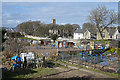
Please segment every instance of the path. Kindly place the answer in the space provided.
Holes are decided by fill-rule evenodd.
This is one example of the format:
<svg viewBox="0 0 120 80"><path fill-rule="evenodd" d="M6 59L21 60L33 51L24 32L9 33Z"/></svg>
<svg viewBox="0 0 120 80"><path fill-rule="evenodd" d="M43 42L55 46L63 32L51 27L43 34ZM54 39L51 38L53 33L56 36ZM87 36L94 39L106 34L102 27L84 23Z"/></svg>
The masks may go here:
<svg viewBox="0 0 120 80"><path fill-rule="evenodd" d="M64 64L65 63L56 62L62 65L69 67L67 68L63 68L57 67L55 68L59 71L57 73L50 75L49 75L43 78L70 78L74 77L87 78L112 78L114 77L110 76L97 72L92 71L85 69L72 66Z"/></svg>

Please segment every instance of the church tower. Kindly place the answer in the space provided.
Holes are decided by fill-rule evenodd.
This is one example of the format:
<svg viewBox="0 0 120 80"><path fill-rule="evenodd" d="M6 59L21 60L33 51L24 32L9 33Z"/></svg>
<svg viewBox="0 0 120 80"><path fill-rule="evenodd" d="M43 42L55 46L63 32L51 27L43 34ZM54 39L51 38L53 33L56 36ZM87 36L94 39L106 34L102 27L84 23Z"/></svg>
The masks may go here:
<svg viewBox="0 0 120 80"><path fill-rule="evenodd" d="M56 19L52 18L51 20L51 24L56 24Z"/></svg>

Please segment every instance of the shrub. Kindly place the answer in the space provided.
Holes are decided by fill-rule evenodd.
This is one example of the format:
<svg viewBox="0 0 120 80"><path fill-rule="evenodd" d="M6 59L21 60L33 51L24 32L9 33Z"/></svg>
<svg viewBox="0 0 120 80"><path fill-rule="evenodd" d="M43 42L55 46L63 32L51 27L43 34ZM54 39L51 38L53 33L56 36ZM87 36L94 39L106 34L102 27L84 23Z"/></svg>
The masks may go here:
<svg viewBox="0 0 120 80"><path fill-rule="evenodd" d="M111 53L111 50L109 50L105 52Z"/></svg>
<svg viewBox="0 0 120 80"><path fill-rule="evenodd" d="M119 52L119 48L117 46L117 53L116 51L117 55Z"/></svg>
<svg viewBox="0 0 120 80"><path fill-rule="evenodd" d="M113 45L112 49L112 53L116 52L115 51L115 47Z"/></svg>

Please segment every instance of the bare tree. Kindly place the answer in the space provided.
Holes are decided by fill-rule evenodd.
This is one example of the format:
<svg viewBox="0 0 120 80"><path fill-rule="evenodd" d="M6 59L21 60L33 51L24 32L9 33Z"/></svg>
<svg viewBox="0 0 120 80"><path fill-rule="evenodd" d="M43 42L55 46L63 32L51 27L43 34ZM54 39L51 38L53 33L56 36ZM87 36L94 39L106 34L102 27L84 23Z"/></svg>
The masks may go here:
<svg viewBox="0 0 120 80"><path fill-rule="evenodd" d="M25 43L18 41L18 40L14 38L10 38L8 41L7 39L4 45L6 46L6 49L3 55L7 58L9 58L13 56L13 55L17 55L15 54L22 52L20 51L24 51L24 46L23 48L24 44Z"/></svg>
<svg viewBox="0 0 120 80"><path fill-rule="evenodd" d="M104 6L99 6L95 9L94 9L91 11L89 17L88 15L88 19L90 22L91 23L94 25L99 32L101 36L102 40L103 39L102 34L103 30L107 27L111 25L116 23L117 21L117 15L114 10L110 10L108 9Z"/></svg>

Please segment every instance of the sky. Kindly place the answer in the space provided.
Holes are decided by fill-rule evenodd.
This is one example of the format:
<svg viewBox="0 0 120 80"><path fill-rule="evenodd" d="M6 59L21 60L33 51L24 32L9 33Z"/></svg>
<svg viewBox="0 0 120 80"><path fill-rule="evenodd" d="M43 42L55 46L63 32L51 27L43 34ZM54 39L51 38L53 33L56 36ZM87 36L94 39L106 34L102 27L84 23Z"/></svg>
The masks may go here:
<svg viewBox="0 0 120 80"><path fill-rule="evenodd" d="M0 0L3 2L116 2L120 1L120 0Z"/></svg>
<svg viewBox="0 0 120 80"><path fill-rule="evenodd" d="M35 21L39 21L43 22L47 24L51 23L51 19L54 18L56 19L56 23L60 25L63 24L79 24L79 26L82 26L82 24L88 22L87 18L89 15L91 10L95 9L98 5L103 5L107 7L109 9L116 10L114 11L118 12L118 3L116 2L112 2L113 1L111 0L111 2L94 2L95 1L93 0L93 2L14 2L15 1L11 2L7 2L7 0L3 1L5 2L2 2L2 26L12 28L10 27L15 27L19 24L23 22L29 21L30 20ZM88 0L84 0L86 1ZM109 0L105 0L107 1Z"/></svg>

